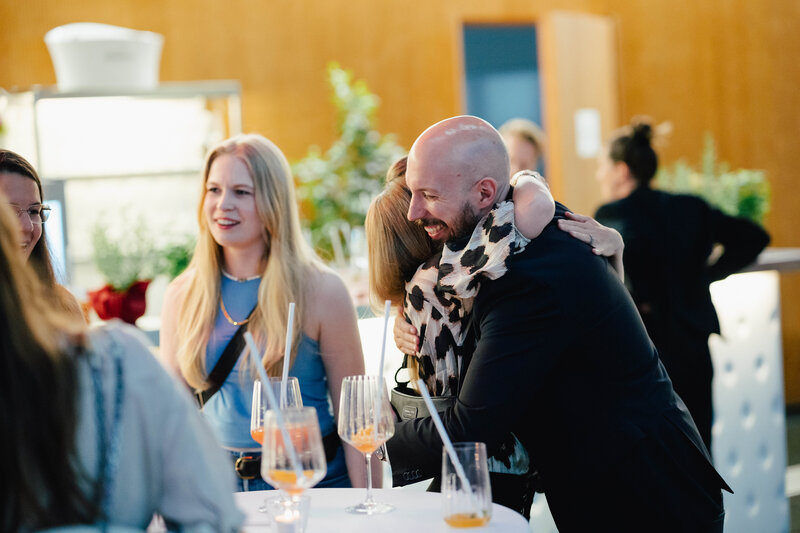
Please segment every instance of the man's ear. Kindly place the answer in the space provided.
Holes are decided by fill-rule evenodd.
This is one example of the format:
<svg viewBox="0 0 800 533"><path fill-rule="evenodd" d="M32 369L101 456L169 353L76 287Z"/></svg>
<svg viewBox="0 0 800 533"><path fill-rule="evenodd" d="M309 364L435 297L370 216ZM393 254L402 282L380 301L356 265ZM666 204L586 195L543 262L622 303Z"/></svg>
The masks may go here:
<svg viewBox="0 0 800 533"><path fill-rule="evenodd" d="M491 177L485 177L480 180L475 185L478 196L478 208L483 209L494 205L498 188L497 181Z"/></svg>

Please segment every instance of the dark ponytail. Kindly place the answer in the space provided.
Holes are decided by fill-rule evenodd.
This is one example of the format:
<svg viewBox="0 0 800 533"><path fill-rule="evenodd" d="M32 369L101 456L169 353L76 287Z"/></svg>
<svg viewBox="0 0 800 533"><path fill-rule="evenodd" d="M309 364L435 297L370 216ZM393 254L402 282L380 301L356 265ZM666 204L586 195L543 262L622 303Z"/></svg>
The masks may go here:
<svg viewBox="0 0 800 533"><path fill-rule="evenodd" d="M648 122L642 119L634 119L630 127L626 128L612 139L609 148L609 156L613 162L624 162L628 167L632 175L640 186L647 186L655 175L658 165L658 158L651 145L652 133L652 127Z"/></svg>

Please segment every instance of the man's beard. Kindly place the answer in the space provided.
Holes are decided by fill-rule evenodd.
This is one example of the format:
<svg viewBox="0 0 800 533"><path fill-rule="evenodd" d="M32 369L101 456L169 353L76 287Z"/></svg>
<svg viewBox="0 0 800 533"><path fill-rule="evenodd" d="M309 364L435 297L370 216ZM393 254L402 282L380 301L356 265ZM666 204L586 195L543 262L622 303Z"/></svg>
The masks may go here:
<svg viewBox="0 0 800 533"><path fill-rule="evenodd" d="M437 245L441 245L447 242L462 239L471 236L475 228L482 217L482 215L471 206L469 202L465 202L462 207L458 218L451 224L447 224L438 219L421 219L416 222L421 226L437 223L442 224L449 230L448 234L444 240L434 241Z"/></svg>
<svg viewBox="0 0 800 533"><path fill-rule="evenodd" d="M468 202L465 202L462 208L460 216L451 227L453 231L447 240L459 240L471 236L474 230L481 218L481 214L474 209Z"/></svg>

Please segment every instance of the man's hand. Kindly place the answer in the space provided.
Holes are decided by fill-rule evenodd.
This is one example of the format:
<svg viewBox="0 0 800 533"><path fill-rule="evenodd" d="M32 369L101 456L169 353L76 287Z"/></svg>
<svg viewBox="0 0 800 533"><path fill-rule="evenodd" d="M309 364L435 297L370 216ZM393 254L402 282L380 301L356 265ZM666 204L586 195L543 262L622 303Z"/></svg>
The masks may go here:
<svg viewBox="0 0 800 533"><path fill-rule="evenodd" d="M395 343L397 347L402 353L410 355L417 355L419 342L416 328L405 320L402 307L400 307L395 319L393 331Z"/></svg>

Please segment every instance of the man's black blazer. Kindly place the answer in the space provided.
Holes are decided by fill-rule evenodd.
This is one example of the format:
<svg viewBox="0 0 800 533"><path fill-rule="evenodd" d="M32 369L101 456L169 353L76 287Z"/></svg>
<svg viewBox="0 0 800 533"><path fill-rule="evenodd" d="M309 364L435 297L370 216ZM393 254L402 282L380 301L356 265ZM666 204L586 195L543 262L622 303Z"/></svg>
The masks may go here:
<svg viewBox="0 0 800 533"><path fill-rule="evenodd" d="M472 325L477 345L471 358L465 358L457 404L443 413L442 419L452 441L486 441L490 452L497 449L506 433L512 431L525 446L535 467L541 473L550 508L560 531L615 531L636 530L659 531L652 521L674 528L676 513L685 514L687 520L718 521L721 527L722 513L720 488L728 488L710 464L708 454L685 407L676 395L628 293L605 258L595 256L587 245L573 238L551 223L525 250L511 258L507 274L496 280L483 282L473 305ZM395 480L439 475L442 444L430 417L399 422L387 446ZM558 203L555 218L563 217L565 208Z"/></svg>

